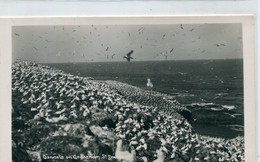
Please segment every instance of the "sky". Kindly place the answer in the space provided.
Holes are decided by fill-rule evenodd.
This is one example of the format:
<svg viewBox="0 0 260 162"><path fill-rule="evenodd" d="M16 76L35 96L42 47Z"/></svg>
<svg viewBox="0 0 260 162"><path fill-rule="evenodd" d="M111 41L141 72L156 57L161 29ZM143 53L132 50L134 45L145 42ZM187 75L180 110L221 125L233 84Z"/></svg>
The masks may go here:
<svg viewBox="0 0 260 162"><path fill-rule="evenodd" d="M12 47L13 53L12 58L14 62L17 59L35 61L39 63L54 63L77 62L100 62L123 61L127 61L124 57L127 53L133 50L131 57L133 57L132 61L175 60L191 60L214 59L234 59L243 57L242 34L242 24L167 24L165 25L95 25L73 26L14 26L12 30Z"/></svg>

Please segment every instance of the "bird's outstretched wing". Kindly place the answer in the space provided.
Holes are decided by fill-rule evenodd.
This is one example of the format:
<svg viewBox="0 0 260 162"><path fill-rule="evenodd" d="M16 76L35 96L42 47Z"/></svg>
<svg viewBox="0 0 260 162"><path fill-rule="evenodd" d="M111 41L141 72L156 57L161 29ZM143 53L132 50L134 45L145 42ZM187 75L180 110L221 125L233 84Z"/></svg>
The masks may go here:
<svg viewBox="0 0 260 162"><path fill-rule="evenodd" d="M128 54L127 52L127 57L130 57L131 55L134 51L132 49Z"/></svg>
<svg viewBox="0 0 260 162"><path fill-rule="evenodd" d="M123 56L125 57L122 58L125 58L129 63L131 61L130 57Z"/></svg>

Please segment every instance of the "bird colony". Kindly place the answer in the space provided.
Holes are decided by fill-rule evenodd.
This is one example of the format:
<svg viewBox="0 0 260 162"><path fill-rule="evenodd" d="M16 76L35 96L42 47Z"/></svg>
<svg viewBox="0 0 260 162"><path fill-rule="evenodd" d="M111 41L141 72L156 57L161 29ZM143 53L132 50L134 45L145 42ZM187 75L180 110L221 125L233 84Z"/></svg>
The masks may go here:
<svg viewBox="0 0 260 162"><path fill-rule="evenodd" d="M91 78L75 76L47 66L27 61L18 61L12 64L12 147L13 161L110 161L126 161L130 162L137 161L150 162L155 161L159 162L168 161L176 162L185 161L244 161L244 137L239 136L233 139L226 139L204 136L197 134L187 120L181 115L180 110L186 110L177 103L178 102L162 94L137 88L138 87L128 86L123 83L112 81L98 81Z"/></svg>

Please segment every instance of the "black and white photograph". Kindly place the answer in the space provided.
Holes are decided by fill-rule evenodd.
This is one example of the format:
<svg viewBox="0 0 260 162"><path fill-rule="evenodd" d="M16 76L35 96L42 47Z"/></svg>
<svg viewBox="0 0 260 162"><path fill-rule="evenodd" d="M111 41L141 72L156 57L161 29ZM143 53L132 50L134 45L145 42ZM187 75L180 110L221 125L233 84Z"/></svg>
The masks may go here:
<svg viewBox="0 0 260 162"><path fill-rule="evenodd" d="M16 25L11 28L12 51L11 84L11 100L12 110L11 115L12 161L16 162L27 161L80 161L147 162L240 161L245 161L245 129L244 84L243 23L188 23L182 23L154 24L150 23L136 24L110 24L100 23L52 25Z"/></svg>

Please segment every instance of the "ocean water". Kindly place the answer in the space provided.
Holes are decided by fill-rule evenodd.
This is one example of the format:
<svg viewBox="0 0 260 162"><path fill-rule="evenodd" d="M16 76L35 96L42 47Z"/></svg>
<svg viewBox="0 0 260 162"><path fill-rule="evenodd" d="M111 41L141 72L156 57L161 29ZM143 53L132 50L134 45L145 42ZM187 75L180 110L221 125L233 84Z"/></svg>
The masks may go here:
<svg viewBox="0 0 260 162"><path fill-rule="evenodd" d="M244 135L243 123L244 125L243 88L243 59L229 59L225 60L200 60L178 61L151 61L129 62L116 62L66 63L46 64L71 74L92 77L98 80L114 80L127 83L141 88L146 89L147 78L150 78L153 85L153 90L175 96L178 101L189 108L194 114L194 118L198 120L191 123L196 131L201 134L212 136L231 138L240 135ZM218 118L223 117L225 122L216 121L215 123L210 122L215 118Z"/></svg>

